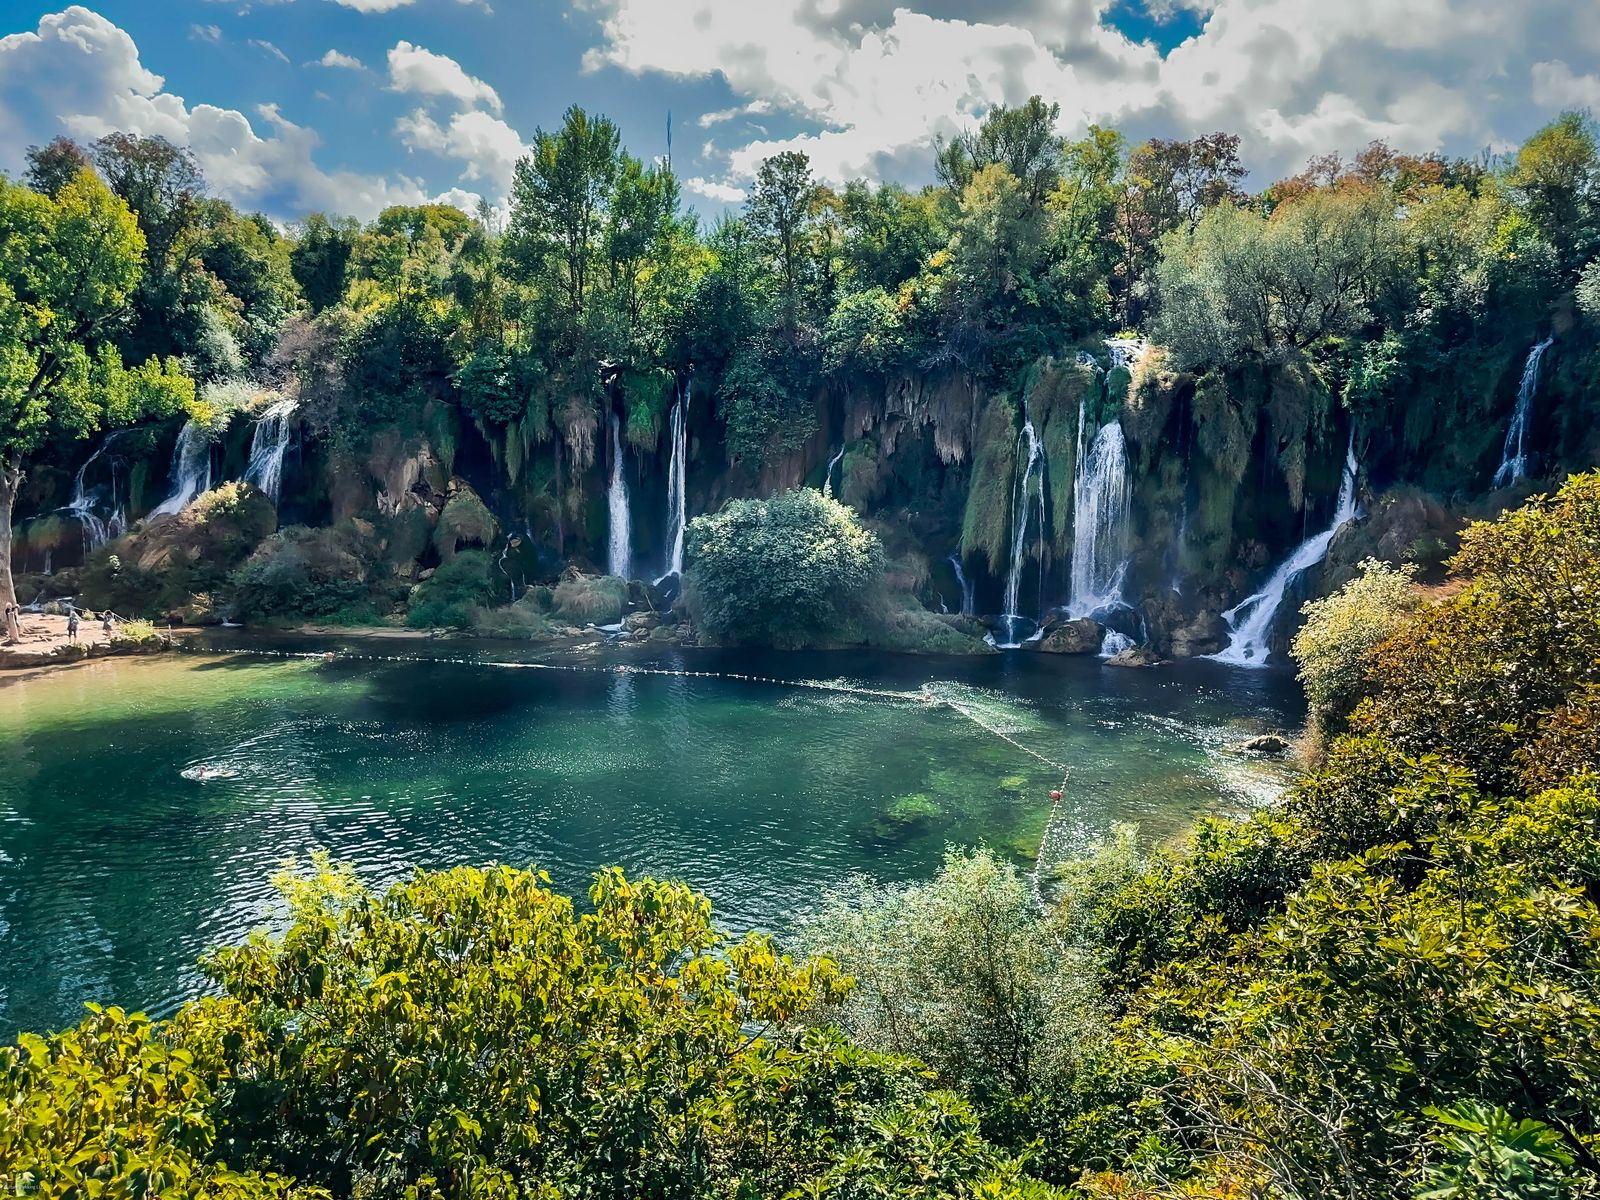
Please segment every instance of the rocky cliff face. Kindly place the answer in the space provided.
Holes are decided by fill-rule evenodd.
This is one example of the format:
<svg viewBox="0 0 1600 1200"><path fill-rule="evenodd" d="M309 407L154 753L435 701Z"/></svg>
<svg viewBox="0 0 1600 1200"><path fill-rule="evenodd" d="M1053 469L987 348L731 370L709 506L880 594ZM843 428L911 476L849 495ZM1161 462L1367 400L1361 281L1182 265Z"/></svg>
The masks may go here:
<svg viewBox="0 0 1600 1200"><path fill-rule="evenodd" d="M412 579L472 545L491 551L508 580L553 580L569 563L600 570L607 561L613 459L624 475L633 574L652 580L669 566L674 525L673 457L681 453L685 514L713 511L727 500L803 486L826 487L865 516L897 558L920 563L913 585L927 608L997 618L1014 596L1015 615L1047 632L1051 648L1080 652L1095 642L1085 618L1171 657L1215 653L1229 638L1224 616L1333 513L1346 446L1355 446L1362 520L1333 536L1326 563L1290 583L1273 636L1281 647L1293 630L1300 601L1347 578L1363 557L1418 561L1434 571L1449 553L1462 516L1494 505L1490 484L1524 349L1507 341L1474 389L1447 397L1454 410L1478 414L1454 433L1429 414L1430 436L1418 439L1416 415L1348 411L1312 360L1248 363L1198 376L1173 369L1162 349L1095 342L1038 360L1002 387L953 368L879 379L836 379L813 397L811 433L791 449L754 461L729 455L715 397L691 378L633 381L616 388L617 450L604 437L610 416L581 401L553 410L545 427L487 426L443 405L430 406L417 429L372 428L358 445L332 445L300 427L285 460L278 523L374 530L400 579ZM1590 463L1595 435L1586 398L1600 373L1595 350L1575 335L1552 346L1530 434L1540 475ZM177 428L128 435L76 485L133 522L157 506ZM17 565L37 577L83 558L77 512L62 511L75 478L63 469L41 472L28 491ZM239 478L249 426L243 417L216 442L214 479ZM1110 601L1089 612L1085 580L1095 576L1093 600ZM160 539L153 521L139 546ZM1412 406L1444 405L1420 393ZM103 463L117 474L92 479Z"/></svg>

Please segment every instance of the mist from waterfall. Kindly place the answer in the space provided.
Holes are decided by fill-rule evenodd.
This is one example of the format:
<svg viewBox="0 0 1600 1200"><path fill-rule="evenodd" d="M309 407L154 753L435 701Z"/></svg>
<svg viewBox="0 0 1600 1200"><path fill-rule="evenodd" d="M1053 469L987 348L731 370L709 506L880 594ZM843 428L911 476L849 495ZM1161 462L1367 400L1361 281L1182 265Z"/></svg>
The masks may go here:
<svg viewBox="0 0 1600 1200"><path fill-rule="evenodd" d="M1322 562L1334 537L1341 528L1359 514L1354 495L1358 468L1354 448L1354 432L1352 428L1333 520L1328 528L1304 541L1277 569L1262 588L1222 615L1231 633L1229 644L1221 651L1208 657L1220 662L1249 667L1261 667L1267 663L1271 653L1270 640L1274 623L1289 587L1307 570Z"/></svg>
<svg viewBox="0 0 1600 1200"><path fill-rule="evenodd" d="M1525 361L1513 415L1505 437L1501 462L1492 481L1495 488L1504 487L1526 477L1529 463L1525 444L1533 402L1539 386L1542 361L1545 353L1554 341L1553 334L1531 349Z"/></svg>
<svg viewBox="0 0 1600 1200"><path fill-rule="evenodd" d="M609 535L608 556L608 574L626 579L630 577L631 560L632 556L629 501L622 454L619 416L613 411L610 418L610 469L608 485Z"/></svg>
<svg viewBox="0 0 1600 1200"><path fill-rule="evenodd" d="M1020 623L1039 623L1037 618L1023 617L1018 611L1020 604L1019 594L1031 519L1037 510L1041 575L1043 570L1044 504L1044 472L1046 464L1044 447L1034 428L1028 404L1025 398L1023 404L1024 424L1018 436L1018 449L1026 449L1025 465L1017 477L1014 489L1011 560L1004 595L1002 619L1004 623L1005 641L999 644L1004 648L1017 648L1020 644L1018 633Z"/></svg>
<svg viewBox="0 0 1600 1200"><path fill-rule="evenodd" d="M181 513L197 496L210 489L212 480L211 459L211 436L209 427L192 419L187 421L180 432L175 446L170 475L171 491L168 497L151 512L151 516Z"/></svg>
<svg viewBox="0 0 1600 1200"><path fill-rule="evenodd" d="M686 380L673 408L670 421L671 452L668 477L666 526L668 554L665 572L656 580L658 584L673 576L681 577L684 567L684 551L686 524L686 482L688 419L692 394L692 384Z"/></svg>
<svg viewBox="0 0 1600 1200"><path fill-rule="evenodd" d="M283 464L292 432L292 418L298 403L290 397L276 402L266 409L256 422L251 445L249 462L243 477L244 481L254 484L276 504L280 496Z"/></svg>
<svg viewBox="0 0 1600 1200"><path fill-rule="evenodd" d="M1074 522L1068 610L1073 617L1083 617L1123 605L1122 584L1126 569L1131 492L1126 445L1120 422L1114 418L1088 439L1085 406L1080 400L1078 421L1077 460L1074 476Z"/></svg>

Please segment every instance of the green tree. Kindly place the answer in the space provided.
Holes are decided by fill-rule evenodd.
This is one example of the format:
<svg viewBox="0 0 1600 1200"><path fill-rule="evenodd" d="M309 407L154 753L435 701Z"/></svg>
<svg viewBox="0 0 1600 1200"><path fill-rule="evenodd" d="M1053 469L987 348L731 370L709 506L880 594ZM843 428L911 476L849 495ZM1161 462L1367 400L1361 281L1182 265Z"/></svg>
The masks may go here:
<svg viewBox="0 0 1600 1200"><path fill-rule="evenodd" d="M1545 238L1556 248L1563 271L1575 271L1594 249L1600 233L1600 145L1593 120L1584 113L1568 112L1533 135L1518 151L1508 182L1523 196L1529 214Z"/></svg>
<svg viewBox="0 0 1600 1200"><path fill-rule="evenodd" d="M1178 229L1162 242L1162 257L1156 271L1159 305L1152 328L1183 366L1230 365L1245 351L1266 360L1281 360L1303 352L1326 337L1354 332L1368 319L1372 303L1383 293L1396 261L1398 232L1388 195L1370 190L1318 192L1276 210L1270 218L1225 203L1206 212L1193 229Z"/></svg>
<svg viewBox="0 0 1600 1200"><path fill-rule="evenodd" d="M313 313L319 313L337 303L344 294L347 268L359 229L358 223L350 218L330 218L320 213L312 213L301 224L290 258L293 275Z"/></svg>
<svg viewBox="0 0 1600 1200"><path fill-rule="evenodd" d="M1037 211L1060 180L1062 141L1055 129L1060 115L1060 104L1046 104L1037 94L1015 109L1003 104L993 107L978 127L938 145L935 167L941 181L957 196L964 193L978 174L990 167L1003 167L1017 180L1026 204Z"/></svg>
<svg viewBox="0 0 1600 1200"><path fill-rule="evenodd" d="M746 210L745 221L752 233L764 247L779 287L782 329L791 342L797 334L802 298L802 284L807 267L806 254L809 228L813 220L818 189L812 175L809 158L799 151L788 151L762 161Z"/></svg>
<svg viewBox="0 0 1600 1200"><path fill-rule="evenodd" d="M536 130L531 154L516 164L511 200L512 209L508 235L508 259L525 280L548 278L559 297L560 312L570 328L580 324L585 313L594 262L600 251L619 166L619 131L611 121L574 106L567 110L559 131Z"/></svg>
<svg viewBox="0 0 1600 1200"><path fill-rule="evenodd" d="M91 173L85 170L53 199L0 179L0 606L16 602L11 570L12 510L29 458L51 437L81 438L100 428L173 413L194 400L194 384L172 363L149 362L128 372L109 339L139 280L144 240L128 207Z"/></svg>
<svg viewBox="0 0 1600 1200"><path fill-rule="evenodd" d="M814 490L800 489L765 500L737 500L690 523L686 539L688 599L696 621L712 636L732 642L748 641L776 645L800 645L840 628L882 568L882 552L877 537L862 527L854 511Z"/></svg>
<svg viewBox="0 0 1600 1200"><path fill-rule="evenodd" d="M70 137L58 136L43 147L31 146L27 152L28 169L25 175L25 183L34 190L53 198L65 187L74 181L85 168L94 169L90 153Z"/></svg>

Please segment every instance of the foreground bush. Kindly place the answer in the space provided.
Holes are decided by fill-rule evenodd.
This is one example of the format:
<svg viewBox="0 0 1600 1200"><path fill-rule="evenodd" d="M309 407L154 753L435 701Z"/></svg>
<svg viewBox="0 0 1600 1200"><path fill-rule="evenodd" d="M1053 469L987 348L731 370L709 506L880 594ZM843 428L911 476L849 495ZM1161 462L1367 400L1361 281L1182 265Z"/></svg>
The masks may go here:
<svg viewBox="0 0 1600 1200"><path fill-rule="evenodd" d="M627 880L615 870L597 876L585 914L533 872L502 869L421 873L379 897L368 892L346 871L326 868L284 881L293 921L285 934L216 953L205 966L220 994L190 1004L169 1024L96 1012L76 1030L0 1052L0 1188L53 1196L272 1195L294 1180L300 1195L427 1197L777 1196L789 1193L890 1196L984 1194L1008 1195L1017 1170L983 1142L967 1104L932 1090L911 1062L858 1049L827 1029L800 1030L794 1019L837 1002L849 985L826 959L795 964L759 935L730 943L711 926L709 902L682 885Z"/></svg>
<svg viewBox="0 0 1600 1200"><path fill-rule="evenodd" d="M851 621L883 564L879 540L862 526L852 510L812 489L800 489L765 500L735 500L713 514L694 519L687 532L688 602L697 625L715 639L728 642L754 642L783 647L807 646Z"/></svg>

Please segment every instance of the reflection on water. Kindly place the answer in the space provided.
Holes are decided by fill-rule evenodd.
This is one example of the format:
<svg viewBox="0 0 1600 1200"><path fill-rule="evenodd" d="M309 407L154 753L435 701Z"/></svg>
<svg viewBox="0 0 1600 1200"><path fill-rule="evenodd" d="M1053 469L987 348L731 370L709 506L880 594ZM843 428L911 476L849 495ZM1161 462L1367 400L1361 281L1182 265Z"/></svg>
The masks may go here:
<svg viewBox="0 0 1600 1200"><path fill-rule="evenodd" d="M725 926L782 928L827 885L857 871L888 881L921 878L934 871L946 843L988 842L1023 859L1037 847L1048 809L1050 770L946 707L719 679L498 669L473 663L289 660L222 655L103 662L0 687L0 1035L73 1021L89 998L165 1013L201 985L194 961L205 946L236 940L276 914L270 877L283 859L324 847L379 885L416 868L496 861L547 868L558 886L578 894L601 864L687 880L711 894ZM1030 653L961 661L820 653L794 656L673 652L666 664L793 678L853 681L884 690L945 692L994 727L1074 770L1063 812L1072 846L1090 846L1116 821L1138 821L1151 838L1170 837L1203 812L1244 810L1277 792L1279 773L1224 753L1223 744L1243 733L1298 720L1298 700L1283 677L1198 663L1142 673ZM614 650L598 661L642 662L638 651ZM392 643L365 648L378 655L418 653ZM478 655L505 659L503 646Z"/></svg>

